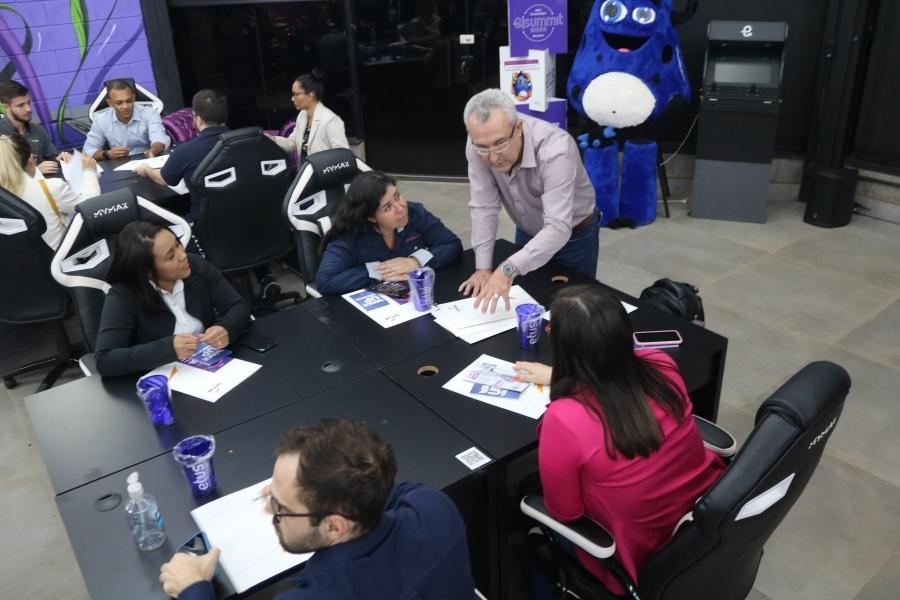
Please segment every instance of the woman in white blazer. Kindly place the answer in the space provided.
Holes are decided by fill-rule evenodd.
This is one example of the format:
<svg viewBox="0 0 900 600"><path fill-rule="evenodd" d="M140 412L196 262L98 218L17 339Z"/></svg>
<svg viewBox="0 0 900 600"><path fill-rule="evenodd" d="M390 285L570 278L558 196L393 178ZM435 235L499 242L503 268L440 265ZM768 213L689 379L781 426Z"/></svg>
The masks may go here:
<svg viewBox="0 0 900 600"><path fill-rule="evenodd" d="M45 178L36 168L36 157L32 154L28 142L18 134L0 135L0 185L26 202L42 214L46 223L46 230L42 238L48 246L55 250L63 238L77 204L85 199L101 194L96 172L97 162L89 155L82 153L82 192L77 194L63 178Z"/></svg>
<svg viewBox="0 0 900 600"><path fill-rule="evenodd" d="M298 163L302 163L304 156L321 151L336 148L350 148L342 119L324 105L320 100L324 93L324 88L322 74L317 68L310 73L302 75L296 78L292 86L292 102L299 111L296 122L296 126L290 137L276 136L272 138L284 151L297 153Z"/></svg>

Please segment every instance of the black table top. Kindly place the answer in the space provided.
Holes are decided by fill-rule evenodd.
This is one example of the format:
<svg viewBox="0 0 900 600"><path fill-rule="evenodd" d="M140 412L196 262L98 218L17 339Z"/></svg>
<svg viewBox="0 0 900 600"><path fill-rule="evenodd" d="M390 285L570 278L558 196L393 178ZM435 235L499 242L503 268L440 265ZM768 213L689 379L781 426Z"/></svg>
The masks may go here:
<svg viewBox="0 0 900 600"><path fill-rule="evenodd" d="M472 472L454 457L474 444L381 374L369 374L357 378L341 387L312 396L229 429L216 436L215 470L219 494L225 495L271 477L274 446L281 434L291 427L316 425L324 417L344 417L360 421L380 435L393 446L398 466L397 481L420 481L439 489L449 487ZM169 537L163 546L151 552L139 552L132 541L124 512L125 497L120 505L106 512L95 510L95 501L110 494L125 496L125 479L132 467L56 497L57 503L92 598L165 598L158 581L158 568L197 530L189 511L210 499L199 501L193 498L180 468L167 453L137 465L145 489L157 498Z"/></svg>
<svg viewBox="0 0 900 600"><path fill-rule="evenodd" d="M101 192L105 193L124 188L130 188L138 196L162 206L179 214L184 214L189 206L189 196L182 196L167 186L160 185L146 177L141 176L132 171L114 171L115 168L132 160L146 158L143 154L116 159L97 161L103 170L99 178Z"/></svg>
<svg viewBox="0 0 900 600"><path fill-rule="evenodd" d="M28 397L26 405L54 490L58 494L169 451L180 439L198 433L216 433L311 395L345 384L351 378L370 373L375 369L364 357L304 311L293 308L263 317L253 323L254 330L279 340L279 345L266 353L257 353L239 346L232 346L235 357L264 365L247 380L213 404L175 391L173 398L175 424L157 429L152 426L134 387L137 376L106 378L92 376ZM337 361L341 368L333 373L322 368L328 361Z"/></svg>

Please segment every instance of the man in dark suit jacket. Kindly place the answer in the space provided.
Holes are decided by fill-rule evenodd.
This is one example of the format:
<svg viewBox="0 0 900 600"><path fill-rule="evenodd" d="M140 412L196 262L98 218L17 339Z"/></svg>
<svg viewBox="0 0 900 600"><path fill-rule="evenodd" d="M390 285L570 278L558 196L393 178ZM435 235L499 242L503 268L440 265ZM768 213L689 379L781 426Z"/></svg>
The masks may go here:
<svg viewBox="0 0 900 600"><path fill-rule="evenodd" d="M315 552L295 579L296 586L277 595L275 600L305 600L404 599L455 600L472 599L475 595L464 526L452 501L443 493L419 484L407 483L393 484L397 466L391 447L372 432L352 420L327 419L315 427L290 430L277 446L272 482L261 490L283 549L293 553ZM161 568L160 577L165 593L183 600L215 600L215 593L211 582L219 553L215 548L203 556L177 554Z"/></svg>

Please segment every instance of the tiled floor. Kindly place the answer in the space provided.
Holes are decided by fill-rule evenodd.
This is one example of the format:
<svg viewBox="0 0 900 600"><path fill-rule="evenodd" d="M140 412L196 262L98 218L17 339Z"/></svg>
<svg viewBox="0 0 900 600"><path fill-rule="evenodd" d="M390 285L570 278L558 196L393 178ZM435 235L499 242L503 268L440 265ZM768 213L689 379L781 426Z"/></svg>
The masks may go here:
<svg viewBox="0 0 900 600"><path fill-rule="evenodd" d="M691 219L682 205L672 205L673 216L637 230L602 231L599 279L633 295L662 275L700 285L710 328L730 338L719 420L742 440L751 428L757 405L790 375L811 360L828 359L843 365L850 373L854 383L843 416L826 449L825 456L806 491L768 543L751 600L887 600L897 598L900 587L900 440L895 428L900 427L900 349L900 226L857 216L848 227L828 231L802 223L802 206L793 201L797 188L781 186L769 206L769 223L762 225ZM57 512L21 399L34 391L40 376L26 378L16 390L0 389L0 585L4 597L86 599L87 595ZM468 243L467 185L405 181L400 186L409 200L422 201ZM0 369L50 352L35 327L23 333L0 328ZM503 219L500 236L512 239L512 223Z"/></svg>

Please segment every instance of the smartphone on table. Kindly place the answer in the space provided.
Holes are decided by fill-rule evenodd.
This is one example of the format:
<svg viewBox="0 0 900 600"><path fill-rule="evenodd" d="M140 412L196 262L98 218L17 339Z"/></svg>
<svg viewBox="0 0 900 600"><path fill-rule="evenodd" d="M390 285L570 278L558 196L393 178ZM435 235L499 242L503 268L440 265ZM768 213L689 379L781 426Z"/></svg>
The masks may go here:
<svg viewBox="0 0 900 600"><path fill-rule="evenodd" d="M633 334L633 341L636 348L666 348L679 346L683 340L680 334L677 330L670 330L642 331L635 331Z"/></svg>

